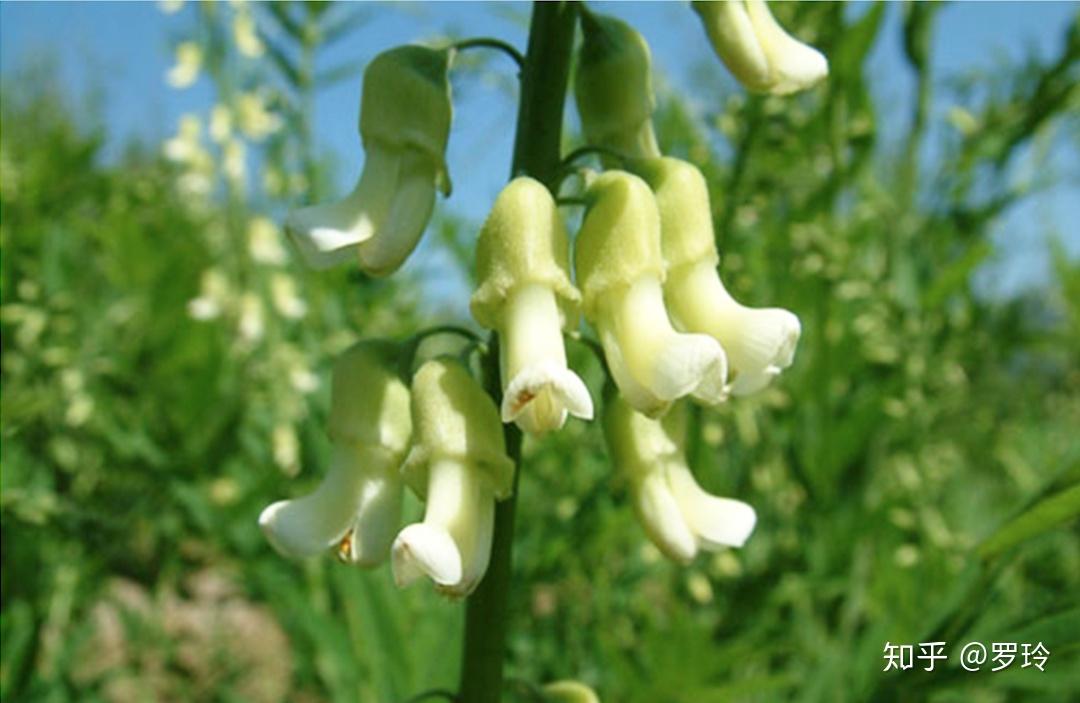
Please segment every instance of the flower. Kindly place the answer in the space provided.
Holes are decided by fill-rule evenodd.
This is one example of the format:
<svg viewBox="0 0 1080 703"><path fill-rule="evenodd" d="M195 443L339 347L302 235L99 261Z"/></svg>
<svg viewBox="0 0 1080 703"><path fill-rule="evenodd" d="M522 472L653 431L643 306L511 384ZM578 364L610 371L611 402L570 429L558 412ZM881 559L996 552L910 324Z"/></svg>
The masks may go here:
<svg viewBox="0 0 1080 703"><path fill-rule="evenodd" d="M460 598L472 592L485 574L490 556L495 500L509 497L513 486L514 464L506 453L501 423L496 405L459 362L440 358L424 363L412 380L412 409L416 438L401 472L408 486L427 503L423 521L406 526L393 542L392 565L396 584L404 586L427 574L441 593Z"/></svg>
<svg viewBox="0 0 1080 703"><path fill-rule="evenodd" d="M668 309L677 326L686 331L707 334L719 341L726 353L731 375L731 394L746 395L763 389L785 368L791 365L801 330L799 319L791 312L778 308L750 308L739 303L726 290L716 269L719 259L715 243L707 185L700 171L688 163L671 157L634 163L632 167L652 186L660 212L662 249L667 273L664 290Z"/></svg>
<svg viewBox="0 0 1080 703"><path fill-rule="evenodd" d="M704 334L681 334L673 328L663 301L664 270L660 240L660 218L655 198L644 180L623 171L607 171L596 179L586 193L587 211L577 240L575 258L586 318L596 327L613 379L632 407L651 416L660 416L674 400L689 394L707 403L719 403L726 397L727 361L719 342Z"/></svg>
<svg viewBox="0 0 1080 703"><path fill-rule="evenodd" d="M373 566L385 560L395 533L399 526L403 486L398 470L408 448L412 430L409 389L391 369L397 347L385 342L369 340L361 342L348 350L336 361L332 376L329 433L333 448L330 468L320 486L312 493L301 498L276 502L265 509L259 517L260 526L272 545L283 555L297 557L313 555L340 544L339 555L345 560L364 566Z"/></svg>
<svg viewBox="0 0 1080 703"><path fill-rule="evenodd" d="M742 84L750 91L783 95L809 88L828 75L828 63L823 54L789 35L776 21L764 0L736 0L729 2L696 1L692 3L700 17L714 49L718 56Z"/></svg>
<svg viewBox="0 0 1080 703"><path fill-rule="evenodd" d="M680 563L688 563L702 550L715 550L729 546L740 547L746 542L756 523L756 515L752 507L740 501L709 495L697 484L686 462L682 438L685 434L685 405L676 406L661 422L637 412L622 398L614 397L606 405L604 424L606 442L617 471L626 479L637 516L650 539L664 555Z"/></svg>
<svg viewBox="0 0 1080 703"><path fill-rule="evenodd" d="M502 190L482 229L477 244L477 276L479 284L471 300L472 315L485 328L498 330L503 398L501 412L503 422L515 422L525 431L537 435L562 427L569 413L588 420L593 416L592 400L582 380L568 368L561 330L576 327L580 294L570 281L568 236L551 193L539 182L527 177L516 178Z"/></svg>
<svg viewBox="0 0 1080 703"><path fill-rule="evenodd" d="M197 43L190 41L185 41L177 45L175 52L176 64L167 72L166 79L169 85L177 89L187 88L197 80L203 61L203 51Z"/></svg>
<svg viewBox="0 0 1080 703"><path fill-rule="evenodd" d="M245 5L238 10L233 20L233 40L240 54L249 58L258 58L264 54L264 46L258 34L254 17Z"/></svg>
<svg viewBox="0 0 1080 703"><path fill-rule="evenodd" d="M355 249L362 269L373 276L384 276L396 271L415 248L430 218L434 205L436 185L448 196L450 187L444 160L452 113L448 72L451 51L416 46L401 46L379 54L365 70L360 117L360 134L367 155L362 174L353 192L341 201L304 208L290 214L285 226L312 265L321 268L336 264Z"/></svg>
<svg viewBox="0 0 1080 703"><path fill-rule="evenodd" d="M629 25L615 18L586 11L582 13L583 42L579 54L579 63L574 83L575 98L588 144L610 149L623 155L635 157L655 157L660 155L651 119L656 104L651 79L651 61L649 48L643 37Z"/></svg>

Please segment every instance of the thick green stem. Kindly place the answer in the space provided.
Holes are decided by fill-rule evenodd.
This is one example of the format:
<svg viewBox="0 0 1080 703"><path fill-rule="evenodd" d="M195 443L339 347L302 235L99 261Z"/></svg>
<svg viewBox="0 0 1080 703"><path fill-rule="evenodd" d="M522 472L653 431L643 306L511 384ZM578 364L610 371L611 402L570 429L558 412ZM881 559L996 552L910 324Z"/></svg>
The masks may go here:
<svg viewBox="0 0 1080 703"><path fill-rule="evenodd" d="M570 61L578 8L574 2L538 2L534 5L527 51L521 75L521 94L511 175L528 175L553 188L559 172L561 132ZM521 473L521 432L513 425L505 425L507 452L518 466L513 496L497 505L491 559L487 574L466 603L465 638L458 703L498 703L502 697L513 535L518 481ZM497 401L500 396L497 344L492 343L485 359L485 386Z"/></svg>

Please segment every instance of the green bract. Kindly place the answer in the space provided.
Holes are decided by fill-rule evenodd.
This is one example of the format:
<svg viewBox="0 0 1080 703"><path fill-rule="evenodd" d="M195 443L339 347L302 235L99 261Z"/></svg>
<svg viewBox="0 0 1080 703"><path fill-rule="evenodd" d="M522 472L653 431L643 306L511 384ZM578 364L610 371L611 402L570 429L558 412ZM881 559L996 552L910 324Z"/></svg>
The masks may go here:
<svg viewBox="0 0 1080 703"><path fill-rule="evenodd" d="M651 75L651 60L649 48L643 37L629 25L613 17L585 12L582 17L584 40L579 53L579 62L574 84L575 97L587 142L632 157L652 157L660 155L651 119L655 104Z"/></svg>

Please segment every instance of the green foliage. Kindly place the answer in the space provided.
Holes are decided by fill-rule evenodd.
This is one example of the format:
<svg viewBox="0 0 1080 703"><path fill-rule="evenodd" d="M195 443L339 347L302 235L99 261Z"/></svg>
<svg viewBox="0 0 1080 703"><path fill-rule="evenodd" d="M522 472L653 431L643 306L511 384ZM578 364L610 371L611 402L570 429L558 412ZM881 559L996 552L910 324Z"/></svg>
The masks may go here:
<svg viewBox="0 0 1080 703"><path fill-rule="evenodd" d="M1039 139L1057 140L1077 100L1078 25L1065 28L1055 57L1005 70L977 98L962 79L952 87L927 75L935 11L914 6L905 14L903 45L919 83L908 129L896 143L884 143L865 65L897 8L877 4L853 19L840 5L778 6L781 22L797 21L833 61L827 85L797 98L716 97L704 121L680 95L666 95L656 120L661 145L701 166L711 185L725 280L738 298L787 306L801 317L804 332L794 367L763 395L693 417L692 460L704 487L754 504L759 526L747 546L677 568L647 545L605 455L598 426L575 422L542 443L527 440L519 505L508 666L512 677L534 682L578 677L610 701L1069 700L1079 688L1080 537L1075 530L1080 473L1080 265L1055 251L1055 279L1015 299L992 299L975 292L971 275L997 254L990 236L997 216L1047 183L1017 183L1016 162ZM326 559L294 565L273 554L258 533L255 516L270 500L305 492L325 467L328 368L334 356L361 335L403 336L430 321L412 283L303 271L265 215L313 194L329 179L310 142L309 95L336 73L313 76L313 58L323 42L356 35L366 9L268 4L257 13L269 58L236 68L222 9L205 11L200 28L222 105L235 106L245 90L263 90L284 129L249 146L265 156L269 172L303 175L299 188L255 187L226 175L224 146L208 145L209 176L191 161L177 165L136 144L116 165L101 162L105 130L40 74L19 76L4 86L0 148L2 388L2 590L0 696L5 700L401 701L426 688L453 686L459 657L462 609L421 588L397 592L386 569L364 573ZM1046 671L963 672L955 656L971 640L1044 642L1051 652ZM932 673L882 674L884 642L949 641L947 667ZM600 400L601 369L585 345L569 343L571 359ZM445 218L438 237L467 261L472 241L459 222ZM192 193L193 174L209 178L209 191Z"/></svg>

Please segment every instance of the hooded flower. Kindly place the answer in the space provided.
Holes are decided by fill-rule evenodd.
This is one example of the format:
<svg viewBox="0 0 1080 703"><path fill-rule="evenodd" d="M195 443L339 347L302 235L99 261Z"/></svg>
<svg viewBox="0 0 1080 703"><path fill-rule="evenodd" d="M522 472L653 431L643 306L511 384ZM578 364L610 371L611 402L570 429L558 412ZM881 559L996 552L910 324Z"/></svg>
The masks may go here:
<svg viewBox="0 0 1080 703"><path fill-rule="evenodd" d="M366 155L363 172L353 192L341 201L304 208L290 213L285 226L312 265L320 268L332 265L356 252L362 269L374 276L385 276L399 268L418 243L432 213L437 185L445 195L451 190L444 160L452 114L448 73L451 51L411 45L394 48L377 56L365 70L360 116L360 132Z"/></svg>
<svg viewBox="0 0 1080 703"><path fill-rule="evenodd" d="M692 4L699 15L715 51L719 57L740 82L750 91L783 95L809 88L827 76L829 67L826 58L817 50L793 38L776 21L764 0L736 0L720 2L698 0Z"/></svg>
<svg viewBox="0 0 1080 703"><path fill-rule="evenodd" d="M676 406L662 421L651 419L635 411L621 398L614 398L606 404L604 419L605 438L616 469L627 481L636 514L650 539L663 554L680 563L689 563L700 550L715 550L725 547L742 547L756 524L756 514L752 507L740 501L709 495L697 484L686 462L683 444L685 433L685 405Z"/></svg>
<svg viewBox="0 0 1080 703"><path fill-rule="evenodd" d="M689 163L668 157L634 163L633 168L652 186L660 212L662 249L667 273L664 289L668 309L679 328L692 332L708 334L719 341L726 353L731 375L731 392L735 395L746 395L764 388L785 368L792 363L801 329L799 319L791 312L778 308L750 308L739 303L727 292L716 269L719 259L715 243L707 185L700 171Z"/></svg>
<svg viewBox="0 0 1080 703"><path fill-rule="evenodd" d="M351 348L338 359L333 372L329 433L333 446L331 465L325 479L313 493L302 498L274 503L261 512L259 523L271 544L284 555L300 557L313 555L339 544L342 559L365 566L374 566L386 558L394 535L399 526L403 485L398 471L407 451L412 430L409 389L390 369L395 347L387 343L367 340Z"/></svg>
<svg viewBox="0 0 1080 703"><path fill-rule="evenodd" d="M491 399L460 363L445 358L426 362L415 374L412 384L412 414L417 436L402 471L406 482L426 504L423 521L406 526L394 540L392 563L395 581L402 587L425 575L430 576L439 591L454 597L468 596L484 576L489 561L493 531L495 501L511 495L513 483L514 464L507 455L498 411Z"/></svg>
<svg viewBox="0 0 1080 703"><path fill-rule="evenodd" d="M592 401L583 382L567 365L562 330L576 327L580 295L569 279L569 240L552 195L540 182L527 177L519 177L503 188L481 231L477 245L477 273L479 284L471 300L472 315L485 328L498 330L503 398L501 412L503 422L515 421L526 433L539 434L562 427L568 413L590 420L593 415Z"/></svg>
<svg viewBox="0 0 1080 703"><path fill-rule="evenodd" d="M651 78L651 60L649 48L643 37L628 24L612 17L583 12L582 23L584 38L579 54L579 61L574 86L576 101L587 142L632 157L655 157L660 155L651 119L655 104Z"/></svg>
<svg viewBox="0 0 1080 703"><path fill-rule="evenodd" d="M597 178L586 192L587 210L576 244L575 258L579 283L582 289L585 315L598 331L611 374L630 406L651 416L661 415L673 401L688 394L713 405L726 397L727 362L721 345L709 335L679 333L673 328L663 301L664 268L660 240L660 217L655 199L647 184L638 177L622 171L608 171Z"/></svg>

